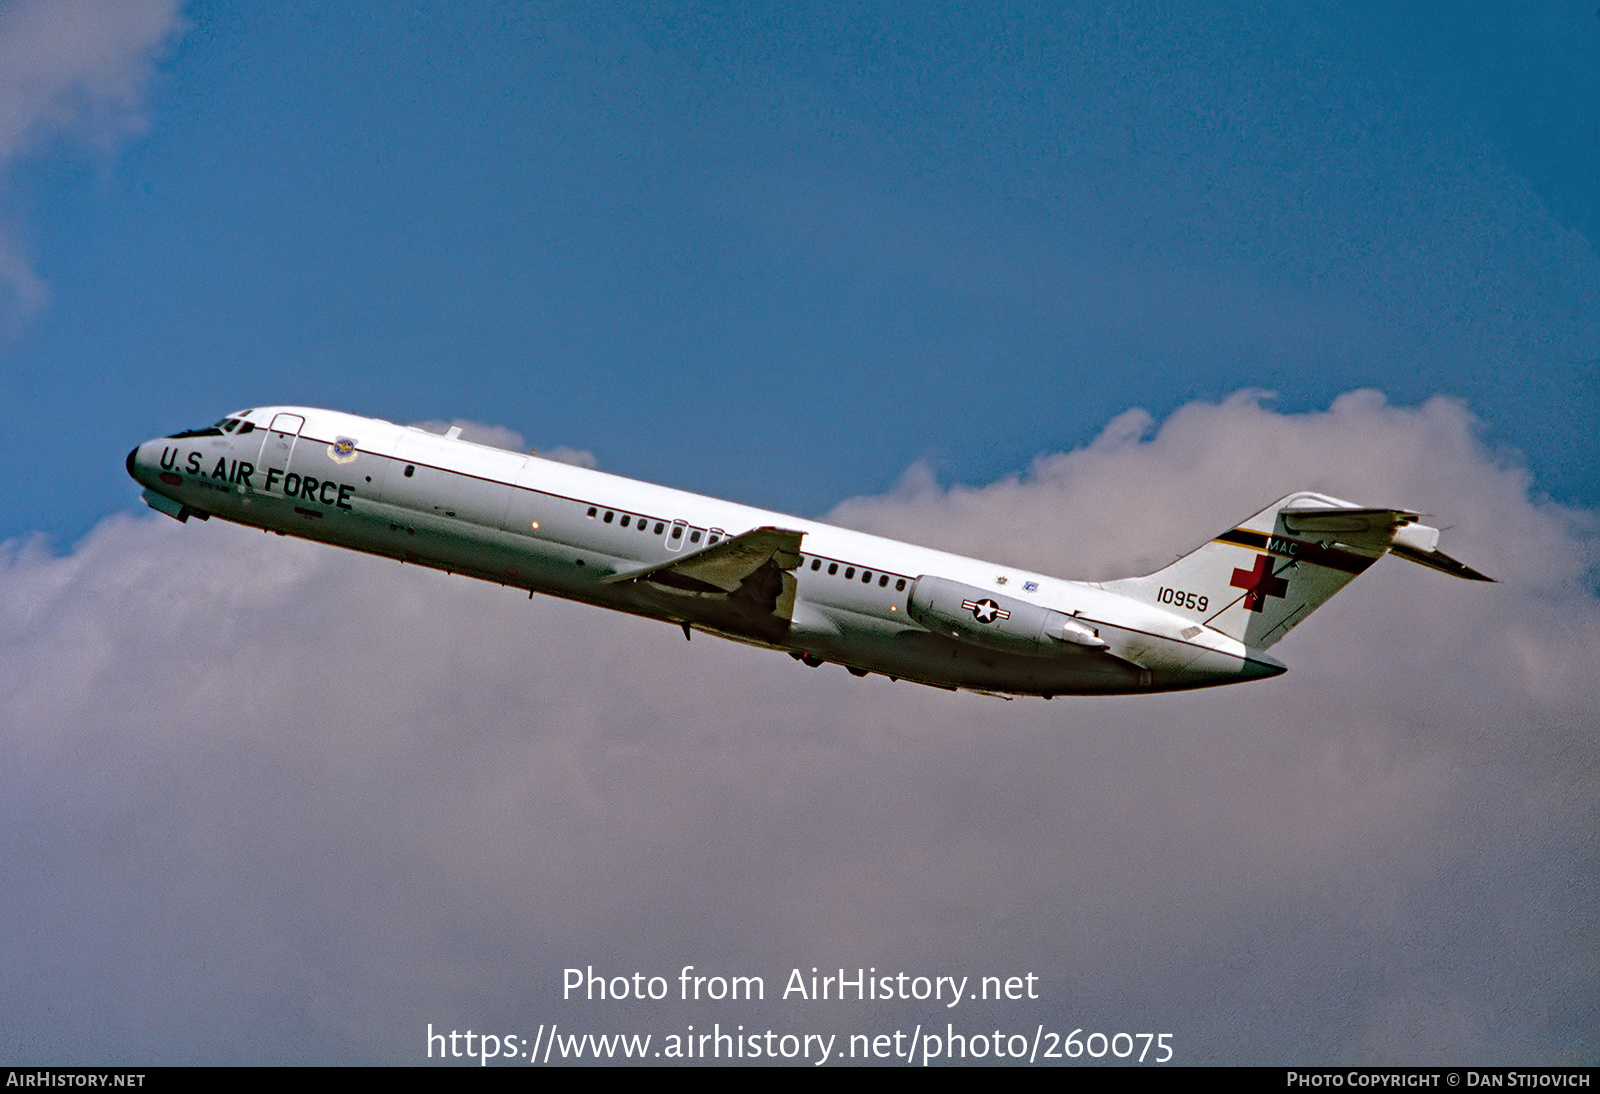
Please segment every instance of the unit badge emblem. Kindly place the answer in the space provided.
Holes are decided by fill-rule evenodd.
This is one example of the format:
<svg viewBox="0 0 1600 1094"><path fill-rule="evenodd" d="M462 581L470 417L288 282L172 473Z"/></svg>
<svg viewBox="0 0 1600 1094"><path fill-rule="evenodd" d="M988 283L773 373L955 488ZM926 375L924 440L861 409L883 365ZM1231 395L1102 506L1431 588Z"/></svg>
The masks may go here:
<svg viewBox="0 0 1600 1094"><path fill-rule="evenodd" d="M339 464L348 464L357 458L356 440L344 437L338 437L328 448L328 454L330 459Z"/></svg>

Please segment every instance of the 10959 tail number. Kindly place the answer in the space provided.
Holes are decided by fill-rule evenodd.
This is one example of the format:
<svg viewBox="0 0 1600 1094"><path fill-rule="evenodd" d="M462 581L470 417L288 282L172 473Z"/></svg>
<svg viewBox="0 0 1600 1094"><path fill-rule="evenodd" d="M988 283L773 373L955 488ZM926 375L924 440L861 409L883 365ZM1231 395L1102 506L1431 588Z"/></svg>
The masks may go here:
<svg viewBox="0 0 1600 1094"><path fill-rule="evenodd" d="M1201 594L1161 586L1158 593L1158 601L1163 604L1168 604L1204 613L1208 608L1208 597Z"/></svg>

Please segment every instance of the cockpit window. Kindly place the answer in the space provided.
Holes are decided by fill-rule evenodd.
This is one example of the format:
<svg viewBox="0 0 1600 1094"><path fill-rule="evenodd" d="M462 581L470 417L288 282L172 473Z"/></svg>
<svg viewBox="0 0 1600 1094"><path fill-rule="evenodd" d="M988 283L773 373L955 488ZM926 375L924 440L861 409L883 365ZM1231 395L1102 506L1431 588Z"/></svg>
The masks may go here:
<svg viewBox="0 0 1600 1094"><path fill-rule="evenodd" d="M206 436L220 436L237 431L238 436L252 432L257 428L254 423L242 420L244 415L252 412L246 411L223 418L211 426L200 429L192 429L169 435L169 439L179 439Z"/></svg>

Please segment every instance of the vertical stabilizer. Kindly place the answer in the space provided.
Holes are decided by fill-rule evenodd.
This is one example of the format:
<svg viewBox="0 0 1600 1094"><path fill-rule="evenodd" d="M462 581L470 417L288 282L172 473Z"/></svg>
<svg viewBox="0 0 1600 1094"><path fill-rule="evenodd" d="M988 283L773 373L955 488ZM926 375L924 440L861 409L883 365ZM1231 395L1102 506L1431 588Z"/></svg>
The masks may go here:
<svg viewBox="0 0 1600 1094"><path fill-rule="evenodd" d="M1454 573L1436 560L1448 562L1465 572L1457 576L1489 580L1436 552L1437 530L1417 523L1418 514L1400 510L1363 508L1335 498L1308 492L1288 495L1155 574L1105 583L1107 590L1196 617L1196 621L1259 650L1269 647L1394 546L1405 557Z"/></svg>

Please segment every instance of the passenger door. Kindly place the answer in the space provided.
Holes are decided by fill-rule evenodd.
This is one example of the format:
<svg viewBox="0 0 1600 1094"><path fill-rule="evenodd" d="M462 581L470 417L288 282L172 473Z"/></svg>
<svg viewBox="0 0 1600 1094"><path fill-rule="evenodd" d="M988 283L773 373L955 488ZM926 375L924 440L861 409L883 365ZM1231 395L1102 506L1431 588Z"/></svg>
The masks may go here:
<svg viewBox="0 0 1600 1094"><path fill-rule="evenodd" d="M298 414L280 413L275 415L264 436L257 462L258 473L264 490L269 477L269 469L276 469L280 474L271 477L280 488L284 476L290 469L290 462L301 430L304 426L304 418Z"/></svg>

